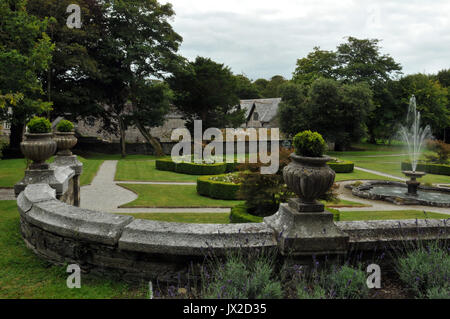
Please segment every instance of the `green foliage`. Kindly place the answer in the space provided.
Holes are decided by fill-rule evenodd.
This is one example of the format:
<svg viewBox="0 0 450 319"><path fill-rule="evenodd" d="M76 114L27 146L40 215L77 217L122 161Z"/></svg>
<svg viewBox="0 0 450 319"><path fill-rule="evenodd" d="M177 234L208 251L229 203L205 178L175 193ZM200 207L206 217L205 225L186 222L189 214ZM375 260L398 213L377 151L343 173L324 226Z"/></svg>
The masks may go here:
<svg viewBox="0 0 450 319"><path fill-rule="evenodd" d="M308 131L304 131L299 133L294 137L293 142L294 147L297 155L309 157L321 157L326 150L327 146L323 138L319 133L315 132Z"/></svg>
<svg viewBox="0 0 450 319"><path fill-rule="evenodd" d="M444 164L422 163L418 162L416 170L421 171L426 173L438 175L445 175L450 176L450 165ZM402 171L410 171L412 170L412 166L410 162L402 162L401 167Z"/></svg>
<svg viewBox="0 0 450 319"><path fill-rule="evenodd" d="M319 78L337 78L336 69L338 64L336 52L322 50L318 47L314 47L313 52L309 53L306 58L298 59L297 62L296 69L293 75L293 81L304 85L310 85Z"/></svg>
<svg viewBox="0 0 450 319"><path fill-rule="evenodd" d="M239 199L240 184L231 183L219 181L211 180L212 176L203 176L198 178L197 183L197 191L200 195L209 197L217 199L230 200L234 200Z"/></svg>
<svg viewBox="0 0 450 319"><path fill-rule="evenodd" d="M243 100L244 99L257 99L261 98L261 95L259 91L257 86L248 79L245 75L241 74L237 75L235 75L236 87L236 93L239 98L239 99Z"/></svg>
<svg viewBox="0 0 450 319"><path fill-rule="evenodd" d="M191 163L184 162L176 164L176 172L179 173L193 175L215 175L224 174L226 169L226 163L203 164Z"/></svg>
<svg viewBox="0 0 450 319"><path fill-rule="evenodd" d="M157 161L156 159L155 165L157 170L166 171L170 171L175 172L176 170L176 163L174 162L170 159L158 159Z"/></svg>
<svg viewBox="0 0 450 319"><path fill-rule="evenodd" d="M193 123L195 119L199 119L203 121L203 128L213 127L217 127L221 128L230 125L237 127L245 121L244 115L245 111L235 108L239 103L239 98L236 93L237 91L235 78L230 69L222 64L217 63L208 58L197 57L195 61L187 63L184 67L178 69L173 72L173 76L167 80L171 88L175 93L175 98L174 103L183 114L187 122L187 127L193 130Z"/></svg>
<svg viewBox="0 0 450 319"><path fill-rule="evenodd" d="M62 120L57 124L56 128L58 132L72 132L74 128L74 124L70 121L66 120Z"/></svg>
<svg viewBox="0 0 450 319"><path fill-rule="evenodd" d="M277 211L280 203L285 202L293 195L288 189L283 179L282 172L284 167L289 164L290 160L289 156L293 152L290 150L280 149L279 154L279 171L275 174L261 174L260 171L263 164L259 163L253 164L245 164L239 166L240 174L242 180L242 184L240 190L240 197L245 199L248 212L253 215L264 217L272 215Z"/></svg>
<svg viewBox="0 0 450 319"><path fill-rule="evenodd" d="M203 284L203 298L222 299L281 299L283 296L281 283L274 279L274 263L272 258L263 255L252 258L248 256L237 253L235 254L229 254L224 264L217 262L212 270L213 272L210 280L204 277Z"/></svg>
<svg viewBox="0 0 450 319"><path fill-rule="evenodd" d="M421 244L417 249L409 251L405 256L398 257L396 264L397 271L401 280L417 297L422 298L428 295L435 297L441 293L449 290L450 278L450 256L446 247L440 247L436 241L426 246Z"/></svg>
<svg viewBox="0 0 450 319"><path fill-rule="evenodd" d="M340 218L341 214L339 210L337 209L335 209L328 207L327 206L326 210L334 215L333 216L334 221L340 221Z"/></svg>
<svg viewBox="0 0 450 319"><path fill-rule="evenodd" d="M450 69L445 69L440 71L439 71L437 75L437 79L443 88L444 87L449 88L450 86Z"/></svg>
<svg viewBox="0 0 450 319"><path fill-rule="evenodd" d="M368 297L369 289L366 282L366 274L363 270L354 268L344 265L338 271L332 272L328 275L326 280L329 286L328 288L331 293L335 298L340 299L363 299Z"/></svg>
<svg viewBox="0 0 450 319"><path fill-rule="evenodd" d="M350 173L354 171L354 163L350 161L345 161L341 162L328 162L327 165L336 173Z"/></svg>
<svg viewBox="0 0 450 319"><path fill-rule="evenodd" d="M427 290L427 292L426 297L429 299L450 299L450 285L445 286L447 287L434 287Z"/></svg>
<svg viewBox="0 0 450 319"><path fill-rule="evenodd" d="M248 213L247 212L247 208L244 203L243 205L237 205L232 208L231 207L230 219L230 223L237 223L235 224L244 223L260 223L263 221L263 217L255 216Z"/></svg>
<svg viewBox="0 0 450 319"><path fill-rule="evenodd" d="M436 153L436 155L426 155L427 160L431 162L435 162L439 164L447 164L449 160L450 156L450 144L446 144L445 142L436 140L431 140L427 142L427 148L431 151Z"/></svg>
<svg viewBox="0 0 450 319"><path fill-rule="evenodd" d="M52 128L51 129L51 124L49 120L45 118L41 117L34 117L27 123L27 127L28 127L30 133L50 133Z"/></svg>

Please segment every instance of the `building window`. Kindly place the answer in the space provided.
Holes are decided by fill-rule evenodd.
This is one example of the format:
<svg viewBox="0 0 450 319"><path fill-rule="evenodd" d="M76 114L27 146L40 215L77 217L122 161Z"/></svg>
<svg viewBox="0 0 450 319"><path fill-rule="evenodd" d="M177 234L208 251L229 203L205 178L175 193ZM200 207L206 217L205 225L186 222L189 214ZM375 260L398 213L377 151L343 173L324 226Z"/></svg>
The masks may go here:
<svg viewBox="0 0 450 319"><path fill-rule="evenodd" d="M253 116L253 120L255 121L259 121L259 115L256 111Z"/></svg>

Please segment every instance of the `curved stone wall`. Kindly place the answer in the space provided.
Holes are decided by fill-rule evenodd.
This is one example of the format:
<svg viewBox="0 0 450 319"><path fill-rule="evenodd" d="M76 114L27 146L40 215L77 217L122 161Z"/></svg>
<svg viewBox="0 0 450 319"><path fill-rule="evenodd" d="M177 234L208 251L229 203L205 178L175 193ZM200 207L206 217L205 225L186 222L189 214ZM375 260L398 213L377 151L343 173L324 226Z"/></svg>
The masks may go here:
<svg viewBox="0 0 450 319"><path fill-rule="evenodd" d="M48 184L29 184L19 195L17 201L20 215L22 235L27 245L37 254L54 263L76 263L85 271L115 274L126 280L151 280L176 281L180 275L184 276L202 263L206 255L223 256L226 252L239 249L271 248L276 249L283 246L281 238L290 233L289 241L300 242L293 245L297 250L290 257L297 255L309 256L318 255L322 252L333 253L330 237L312 212L308 215L311 220L312 226L306 229L302 223L304 215L293 214L292 218L298 222L294 223L275 217L280 223L276 230L271 223L213 225L199 224L181 224L134 219L130 216L124 216L82 209L62 202L65 197L58 197L57 191ZM334 252L340 254L357 251L379 251L384 248L391 248L397 244L404 246L405 241L446 239L450 239L450 220L405 220L403 221L382 221L338 222L334 224L347 236L343 245L347 249ZM283 249L279 249L280 257L283 257ZM68 174L68 180L74 174Z"/></svg>

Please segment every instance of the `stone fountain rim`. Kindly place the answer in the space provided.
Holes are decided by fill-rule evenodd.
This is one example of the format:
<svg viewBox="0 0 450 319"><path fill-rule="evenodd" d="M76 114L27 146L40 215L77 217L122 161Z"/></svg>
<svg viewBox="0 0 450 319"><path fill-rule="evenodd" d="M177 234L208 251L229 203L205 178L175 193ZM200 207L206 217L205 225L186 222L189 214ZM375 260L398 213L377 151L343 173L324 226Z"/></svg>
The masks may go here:
<svg viewBox="0 0 450 319"><path fill-rule="evenodd" d="M392 202L398 205L418 205L438 207L450 207L450 202L446 203L439 203L410 197L408 198L401 198L404 202L399 201L399 196L394 196L373 194L366 192L376 186L393 186L402 187L407 189L406 183L402 182L388 181L378 180L376 181L370 181L366 182L359 186L352 189L352 194L357 197L369 199L374 200L380 200ZM427 191L435 191L443 193L450 194L450 189L443 188L439 187L419 185L418 190Z"/></svg>

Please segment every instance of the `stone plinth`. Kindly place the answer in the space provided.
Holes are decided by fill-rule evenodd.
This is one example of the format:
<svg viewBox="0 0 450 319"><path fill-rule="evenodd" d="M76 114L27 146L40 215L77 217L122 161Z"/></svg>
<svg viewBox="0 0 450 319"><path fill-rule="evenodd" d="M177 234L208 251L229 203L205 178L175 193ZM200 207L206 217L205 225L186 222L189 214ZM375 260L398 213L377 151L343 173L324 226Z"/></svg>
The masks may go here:
<svg viewBox="0 0 450 319"><path fill-rule="evenodd" d="M297 200L291 200L289 204L281 204L279 210L274 216L264 218L264 222L273 229L277 238L281 254L292 256L319 255L337 255L346 253L349 239L349 236L340 230L334 223L332 213L322 210L321 212L313 211L302 211L298 209L307 210L304 204L303 205ZM318 206L313 204L313 208L317 210Z"/></svg>

